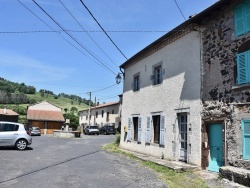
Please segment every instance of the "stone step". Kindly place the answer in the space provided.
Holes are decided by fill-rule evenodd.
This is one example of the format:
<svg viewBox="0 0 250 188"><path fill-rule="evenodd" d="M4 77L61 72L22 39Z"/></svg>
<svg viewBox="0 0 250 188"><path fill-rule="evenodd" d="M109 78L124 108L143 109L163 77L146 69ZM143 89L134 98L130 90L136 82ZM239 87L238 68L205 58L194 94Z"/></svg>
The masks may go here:
<svg viewBox="0 0 250 188"><path fill-rule="evenodd" d="M250 187L250 170L243 169L235 167L229 166L223 166L225 167L221 167L219 173L221 177L229 180L234 182L245 186Z"/></svg>

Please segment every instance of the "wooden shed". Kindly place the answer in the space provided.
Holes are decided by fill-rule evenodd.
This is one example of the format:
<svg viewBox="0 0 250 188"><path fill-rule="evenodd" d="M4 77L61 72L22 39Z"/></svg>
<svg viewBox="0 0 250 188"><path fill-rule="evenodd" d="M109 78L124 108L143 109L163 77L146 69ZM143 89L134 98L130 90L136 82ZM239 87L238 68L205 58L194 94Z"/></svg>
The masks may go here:
<svg viewBox="0 0 250 188"><path fill-rule="evenodd" d="M61 108L58 107L45 101L44 101L30 106L29 105L27 112L27 118L28 126L31 127L38 127L41 129L41 133L44 134L53 134L54 130L60 130L65 121L62 113Z"/></svg>
<svg viewBox="0 0 250 188"><path fill-rule="evenodd" d="M18 118L19 114L9 109L3 108L5 109L0 109L0 121L16 122L18 122Z"/></svg>

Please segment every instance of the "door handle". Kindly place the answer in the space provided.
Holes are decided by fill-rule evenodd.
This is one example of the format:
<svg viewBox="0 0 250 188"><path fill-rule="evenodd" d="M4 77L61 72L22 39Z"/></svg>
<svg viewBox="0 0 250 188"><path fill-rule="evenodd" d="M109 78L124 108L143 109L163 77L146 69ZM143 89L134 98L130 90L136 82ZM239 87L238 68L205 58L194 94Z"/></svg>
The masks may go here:
<svg viewBox="0 0 250 188"><path fill-rule="evenodd" d="M14 135L18 135L16 132Z"/></svg>

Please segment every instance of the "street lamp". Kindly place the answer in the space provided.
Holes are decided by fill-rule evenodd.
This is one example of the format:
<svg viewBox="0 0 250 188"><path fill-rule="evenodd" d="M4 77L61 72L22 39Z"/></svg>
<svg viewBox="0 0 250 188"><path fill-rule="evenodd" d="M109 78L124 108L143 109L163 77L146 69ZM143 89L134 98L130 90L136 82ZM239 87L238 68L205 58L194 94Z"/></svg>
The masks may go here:
<svg viewBox="0 0 250 188"><path fill-rule="evenodd" d="M122 73L118 73L116 77L116 83L119 84L121 82L122 78L120 74Z"/></svg>

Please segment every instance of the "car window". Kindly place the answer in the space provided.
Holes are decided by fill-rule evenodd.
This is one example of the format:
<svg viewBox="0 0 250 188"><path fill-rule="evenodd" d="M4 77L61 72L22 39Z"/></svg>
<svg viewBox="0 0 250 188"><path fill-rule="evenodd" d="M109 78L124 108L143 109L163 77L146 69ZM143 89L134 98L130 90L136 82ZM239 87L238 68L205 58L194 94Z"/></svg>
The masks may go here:
<svg viewBox="0 0 250 188"><path fill-rule="evenodd" d="M40 128L36 127L31 128L34 130L40 130Z"/></svg>
<svg viewBox="0 0 250 188"><path fill-rule="evenodd" d="M0 124L0 132L4 131L3 130L3 126L4 125Z"/></svg>
<svg viewBox="0 0 250 188"><path fill-rule="evenodd" d="M96 126L91 126L90 129L98 129L98 127Z"/></svg>
<svg viewBox="0 0 250 188"><path fill-rule="evenodd" d="M11 131L17 131L19 129L19 125L13 124L9 124L5 123L7 124L2 124L3 128L2 128L4 132Z"/></svg>

